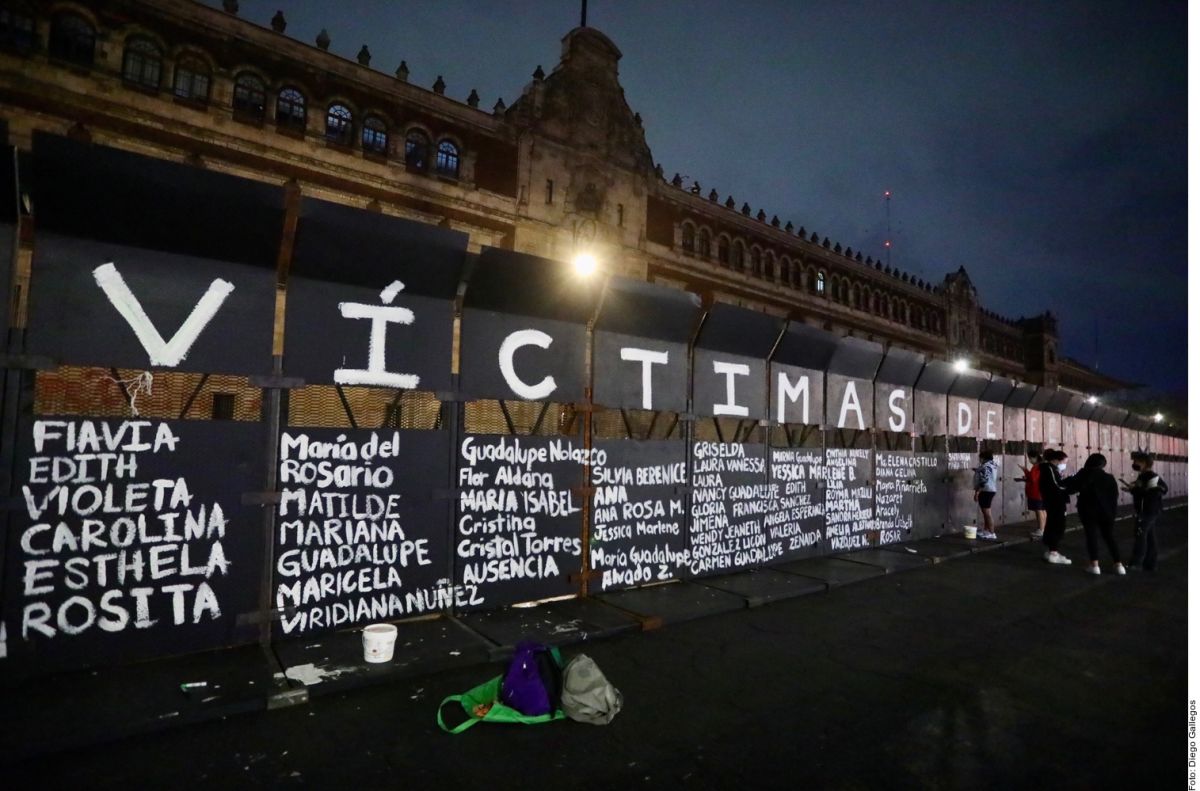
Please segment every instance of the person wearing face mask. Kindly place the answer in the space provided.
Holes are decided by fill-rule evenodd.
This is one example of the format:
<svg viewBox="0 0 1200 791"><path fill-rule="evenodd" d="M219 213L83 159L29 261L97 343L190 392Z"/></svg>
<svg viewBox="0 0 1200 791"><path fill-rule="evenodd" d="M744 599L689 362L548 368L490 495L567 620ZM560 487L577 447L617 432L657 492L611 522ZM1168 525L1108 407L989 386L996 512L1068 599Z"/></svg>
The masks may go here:
<svg viewBox="0 0 1200 791"><path fill-rule="evenodd" d="M1121 481L1124 488L1131 493L1134 502L1135 520L1135 540L1131 568L1153 572L1157 564L1157 543L1155 535L1155 527L1162 510L1162 501L1168 486L1153 469L1153 458L1147 453L1139 451L1131 454L1131 461L1138 478L1131 482Z"/></svg>
<svg viewBox="0 0 1200 791"><path fill-rule="evenodd" d="M1069 500L1069 493L1063 485L1063 475L1066 469L1066 454L1061 451L1050 449L1043 454L1044 461L1038 465L1038 483L1042 502L1046 512L1046 524L1042 538L1046 551L1044 559L1051 564L1068 565L1072 562L1059 552L1059 546L1065 532L1065 522L1066 510Z"/></svg>
<svg viewBox="0 0 1200 791"><path fill-rule="evenodd" d="M1084 571L1097 576L1101 573L1099 566L1098 536L1103 538L1113 560L1115 574L1123 576L1126 572L1120 560L1118 547L1113 534L1119 494L1116 479L1105 470L1107 459L1102 454L1096 453L1088 457L1082 470L1062 481L1063 488L1078 495L1077 502L1078 514L1084 530L1090 563Z"/></svg>

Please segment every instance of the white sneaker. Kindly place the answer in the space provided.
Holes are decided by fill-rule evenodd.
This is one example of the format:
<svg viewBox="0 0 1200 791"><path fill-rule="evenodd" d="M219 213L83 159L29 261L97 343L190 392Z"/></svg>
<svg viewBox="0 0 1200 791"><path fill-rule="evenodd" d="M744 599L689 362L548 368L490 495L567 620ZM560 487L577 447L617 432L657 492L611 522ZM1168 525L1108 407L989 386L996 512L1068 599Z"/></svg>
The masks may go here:
<svg viewBox="0 0 1200 791"><path fill-rule="evenodd" d="M1126 570L1123 564L1117 562L1114 566L1114 573L1118 575L1126 575Z"/></svg>
<svg viewBox="0 0 1200 791"><path fill-rule="evenodd" d="M997 534L992 531L979 530L978 533L978 538L988 540L997 540Z"/></svg>
<svg viewBox="0 0 1200 791"><path fill-rule="evenodd" d="M1039 540L1043 537L1043 531L1040 530L1030 531L1030 536L1032 539Z"/></svg>
<svg viewBox="0 0 1200 791"><path fill-rule="evenodd" d="M1086 573L1094 575L1100 575L1101 573L1099 566L1090 566L1085 569Z"/></svg>
<svg viewBox="0 0 1200 791"><path fill-rule="evenodd" d="M1071 560L1056 551L1047 552L1046 559L1051 564L1067 565L1071 564Z"/></svg>

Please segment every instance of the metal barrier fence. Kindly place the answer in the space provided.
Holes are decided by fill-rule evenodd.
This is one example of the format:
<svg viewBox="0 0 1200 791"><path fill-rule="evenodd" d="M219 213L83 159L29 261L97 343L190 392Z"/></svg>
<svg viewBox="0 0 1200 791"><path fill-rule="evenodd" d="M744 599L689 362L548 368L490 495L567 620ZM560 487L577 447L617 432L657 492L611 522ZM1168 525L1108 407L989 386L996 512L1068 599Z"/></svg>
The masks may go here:
<svg viewBox="0 0 1200 791"><path fill-rule="evenodd" d="M11 284L0 427L5 492L0 660L16 675L301 636L378 621L616 590L939 535L978 521L971 483L980 450L992 451L1003 470L993 512L999 525L1027 518L1019 470L1029 450L1058 446L1077 468L1089 452L1104 452L1117 472L1134 449L1151 450L1173 495L1186 496L1187 439L1154 431L1153 422L1067 391L1024 384L727 305L704 306L694 294L625 279L582 280L555 262L492 248L469 256L464 235L304 197L292 190L39 135L31 161L7 174L15 183L0 283ZM34 248L28 271L12 270L20 249L15 224Z"/></svg>

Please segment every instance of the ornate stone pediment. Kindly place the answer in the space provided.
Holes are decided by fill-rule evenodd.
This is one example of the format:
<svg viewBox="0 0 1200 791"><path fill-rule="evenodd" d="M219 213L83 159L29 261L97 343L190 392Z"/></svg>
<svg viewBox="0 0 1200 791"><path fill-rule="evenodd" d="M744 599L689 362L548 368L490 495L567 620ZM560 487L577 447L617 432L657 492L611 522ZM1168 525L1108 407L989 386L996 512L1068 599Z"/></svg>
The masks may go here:
<svg viewBox="0 0 1200 791"><path fill-rule="evenodd" d="M628 168L650 171L654 166L639 117L629 108L618 79L618 62L622 54L607 36L591 28L576 28L564 37L561 61L544 80L536 77L505 115L518 122L533 127L541 134Z"/></svg>

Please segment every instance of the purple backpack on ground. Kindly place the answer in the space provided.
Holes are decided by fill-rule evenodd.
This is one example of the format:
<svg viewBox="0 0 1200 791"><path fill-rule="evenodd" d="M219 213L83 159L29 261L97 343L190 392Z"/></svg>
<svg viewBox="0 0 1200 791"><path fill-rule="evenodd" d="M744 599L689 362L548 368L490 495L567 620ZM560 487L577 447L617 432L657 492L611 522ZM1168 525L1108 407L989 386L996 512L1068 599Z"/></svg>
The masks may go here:
<svg viewBox="0 0 1200 791"><path fill-rule="evenodd" d="M501 702L523 714L530 716L551 714L559 709L562 689L562 660L557 648L529 641L523 641L517 644L514 654L501 682Z"/></svg>

